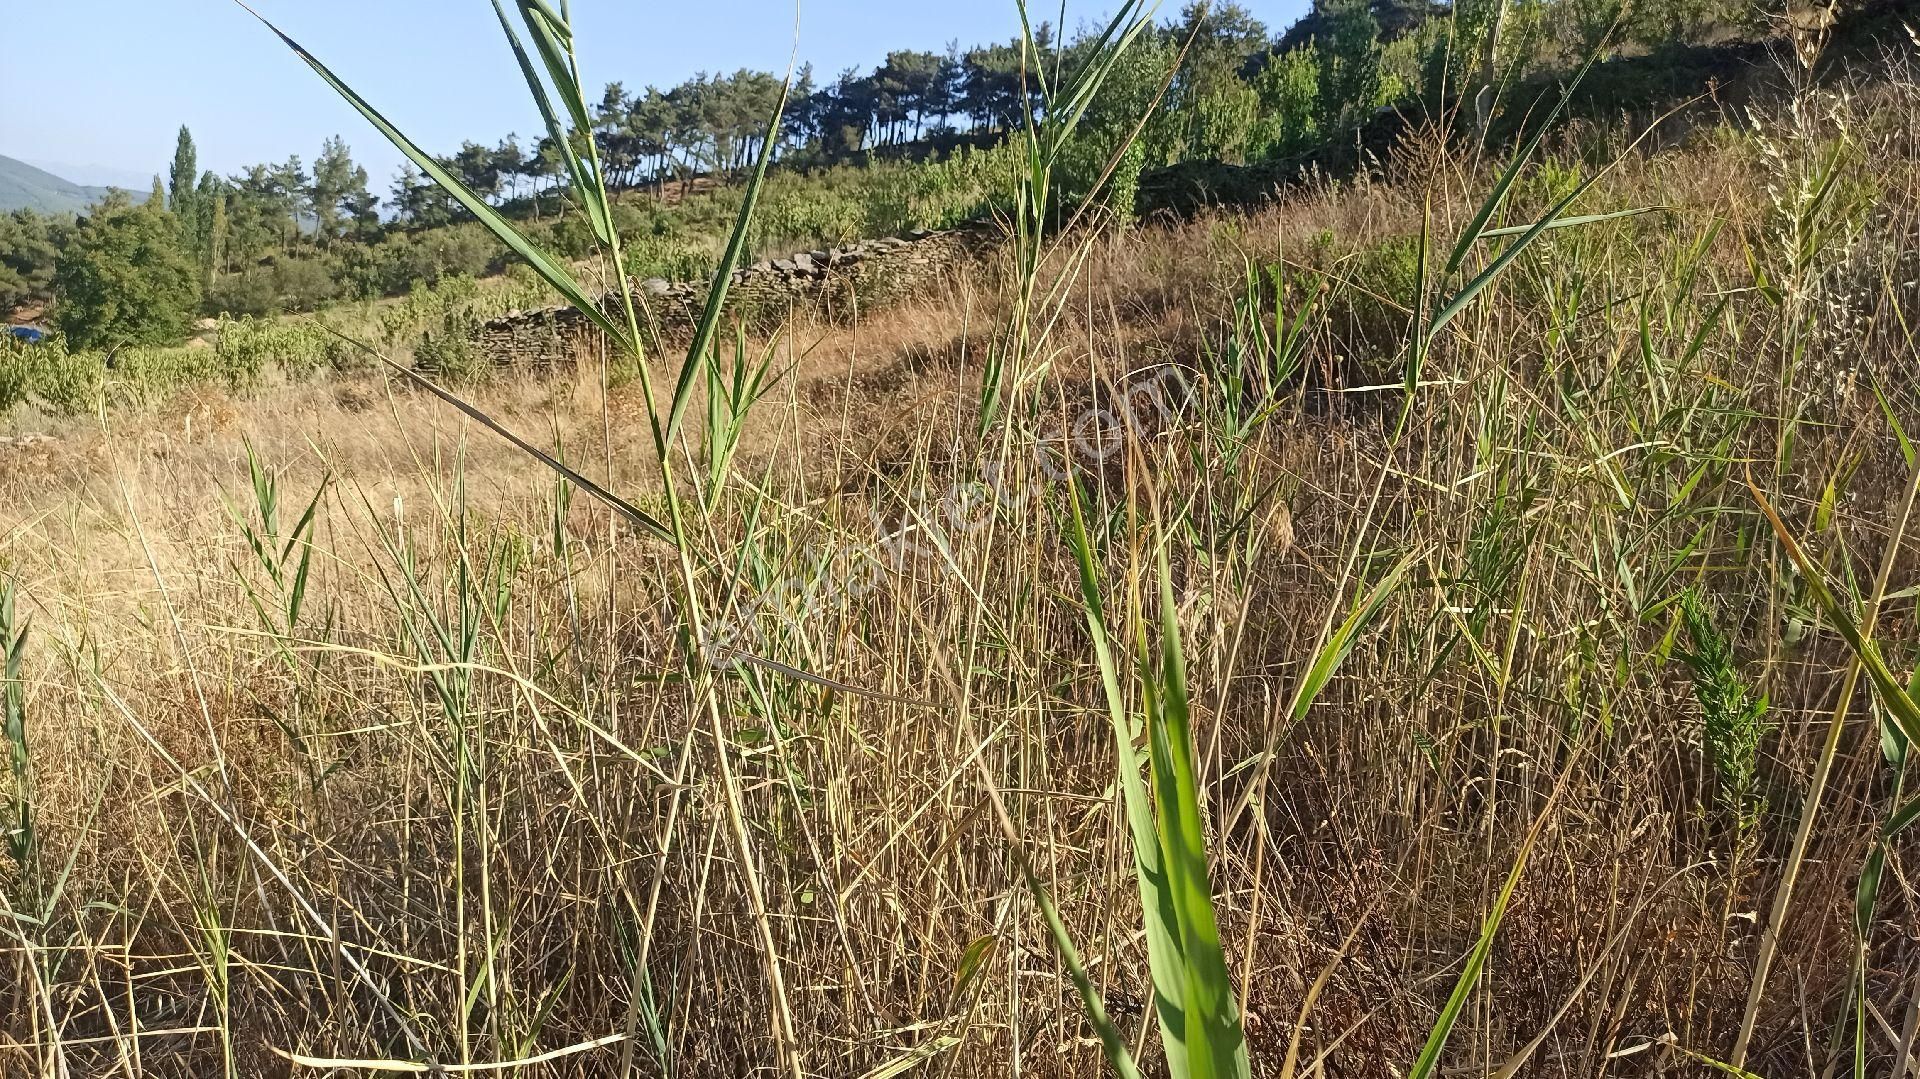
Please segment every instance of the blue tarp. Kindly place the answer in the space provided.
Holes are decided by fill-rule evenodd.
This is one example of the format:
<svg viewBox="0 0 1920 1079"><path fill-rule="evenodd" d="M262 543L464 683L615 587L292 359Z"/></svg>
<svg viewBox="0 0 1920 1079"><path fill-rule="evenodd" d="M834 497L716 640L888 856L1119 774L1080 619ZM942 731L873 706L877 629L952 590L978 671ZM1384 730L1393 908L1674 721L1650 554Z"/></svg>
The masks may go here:
<svg viewBox="0 0 1920 1079"><path fill-rule="evenodd" d="M6 331L9 336L19 339L31 344L41 343L46 335L45 331L35 327L27 326L9 326Z"/></svg>

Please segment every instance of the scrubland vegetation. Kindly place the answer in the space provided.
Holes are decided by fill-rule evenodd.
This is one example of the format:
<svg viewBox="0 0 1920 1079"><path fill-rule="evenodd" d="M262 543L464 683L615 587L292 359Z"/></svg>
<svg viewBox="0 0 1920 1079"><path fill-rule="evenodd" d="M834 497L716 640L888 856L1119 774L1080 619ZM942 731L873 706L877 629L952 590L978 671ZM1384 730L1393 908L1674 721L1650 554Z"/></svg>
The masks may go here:
<svg viewBox="0 0 1920 1079"><path fill-rule="evenodd" d="M1920 729L1915 697L1915 237L1920 234L1920 67L1902 30L1835 51L1820 31L1781 39L1775 66L1671 125L1546 114L1539 143L1478 145L1471 101L1350 180L1309 182L1262 209L1129 227L1081 167L1074 107L1155 47L1131 5L1041 92L1044 109L1008 141L1007 247L939 293L834 326L801 318L765 340L732 334L714 311L683 357L651 346L637 318L600 314L611 352L645 355L619 385L593 357L557 379L502 372L463 391L464 413L332 334L314 338L328 377L283 377L284 326L239 321L204 350L123 350L107 370L57 348L30 354L88 410L43 443L0 449L0 652L5 654L0 1072L11 1075L519 1073L641 1076L1702 1074L1897 1075L1914 1066L1920 999L1909 745ZM471 302L482 286L451 277L404 317L389 300L341 327L379 352ZM529 1L514 24L550 101L577 100L563 25ZM617 200L588 146L566 161L581 227L618 260ZM744 217L713 259L720 280L782 193L776 176L732 194ZM529 244L527 291L577 289L566 259ZM482 226L512 240L521 224L475 201ZM1092 172L1119 176L1123 137ZM197 351L193 378L159 370Z"/></svg>
<svg viewBox="0 0 1920 1079"><path fill-rule="evenodd" d="M612 81L582 102L574 139L599 155L628 271L641 278L704 279L722 257L753 155L765 148L775 164L748 233L749 259L956 224L1011 207L1023 154L1010 138L1040 101L1036 82L1021 71L1078 64L1093 36L1037 22L1031 39L934 52L895 49L871 69L816 79L809 67L797 73L778 132L760 130L783 82L770 72L704 73L667 89ZM1603 40L1611 56L1662 55L1701 41L1752 36L1767 26L1763 14L1734 0L1469 0L1457 9L1425 0L1328 0L1278 34L1233 3L1193 3L1141 35L1089 107L1052 177L1063 201L1078 201L1104 176L1104 203L1127 217L1140 175L1183 163L1286 165L1355 143L1387 110L1423 118L1460 104L1474 123L1492 122L1497 95L1537 96L1537 81L1567 74ZM437 289L448 278L490 279L524 264L422 170L409 163L382 192L342 136L329 137L310 160L297 153L224 175L203 168L193 134L186 127L142 206L114 195L76 219L22 211L0 216L0 310L59 329L66 347L100 362L111 348L179 346L203 319L269 319L314 312L356 326L353 308ZM511 135L433 156L432 161L551 254L581 264L598 260L597 236L571 205L559 134ZM323 353L309 350L291 363L294 373L326 367ZM204 358L174 358L172 368L193 371ZM389 344L406 354L421 335Z"/></svg>

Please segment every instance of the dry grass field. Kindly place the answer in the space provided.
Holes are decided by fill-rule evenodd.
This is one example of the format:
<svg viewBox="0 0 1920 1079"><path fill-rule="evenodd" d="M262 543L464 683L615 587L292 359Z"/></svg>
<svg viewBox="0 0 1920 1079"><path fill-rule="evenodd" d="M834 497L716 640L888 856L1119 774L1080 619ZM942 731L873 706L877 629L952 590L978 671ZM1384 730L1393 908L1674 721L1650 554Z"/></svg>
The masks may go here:
<svg viewBox="0 0 1920 1079"><path fill-rule="evenodd" d="M1772 1076L1913 1070L1920 969L1913 831L1876 838L1910 798L1900 709L1874 677L1916 662L1913 500L1919 388L1920 94L1904 61L1631 149L1634 130L1580 121L1556 129L1486 228L1529 225L1596 175L1566 215L1642 212L1462 245L1503 163L1434 142L1266 209L1063 239L1036 268L1030 305L1010 257L970 270L924 301L721 349L727 363L771 358L754 408L735 422L725 381L694 394L663 490L641 384L605 389L594 356L564 378L502 374L470 391L474 405L649 515L685 512L683 553L406 381L349 375L233 397L211 388L78 421L11 418L53 439L0 446L0 564L10 588L12 774L0 782L0 1076L376 1074L372 1060L555 1076L1079 1076L1108 1067L1038 897L1048 896L1114 1029L1147 1074L1166 1074L1114 733L1167 712L1178 666L1219 940L1255 1076L1406 1076L1457 995L1438 1075L1706 1074L1703 1056ZM1507 249L1519 253L1455 314L1441 306ZM1018 357L1008 393L983 395L983 368Z"/></svg>

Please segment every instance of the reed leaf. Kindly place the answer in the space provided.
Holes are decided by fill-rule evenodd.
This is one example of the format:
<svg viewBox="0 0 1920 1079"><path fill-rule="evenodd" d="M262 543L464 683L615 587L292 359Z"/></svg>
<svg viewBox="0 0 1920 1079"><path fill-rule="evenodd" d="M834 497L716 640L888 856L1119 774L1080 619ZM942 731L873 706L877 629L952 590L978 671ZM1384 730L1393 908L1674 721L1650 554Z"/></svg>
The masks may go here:
<svg viewBox="0 0 1920 1079"><path fill-rule="evenodd" d="M1424 332L1430 340L1482 292L1501 276L1511 262L1562 217L1564 211L1597 181L1597 175L1583 182L1559 201L1541 218L1523 231L1515 241L1501 251L1482 271L1460 288L1454 296L1437 311L1431 323ZM1469 231L1468 237L1478 237L1478 231Z"/></svg>
<svg viewBox="0 0 1920 1079"><path fill-rule="evenodd" d="M1459 270L1474 242L1485 235L1486 224L1505 201L1521 170L1531 158L1546 133L1566 108L1577 88L1602 54L1604 43L1590 54L1583 65L1566 86L1553 109L1522 146L1513 155L1492 189L1479 205L1467 228L1463 231L1445 266L1445 276L1450 277Z"/></svg>
<svg viewBox="0 0 1920 1079"><path fill-rule="evenodd" d="M523 42L509 20L502 0L492 0L504 35L507 39L556 149L568 171L570 187L586 214L596 236L604 243L611 243L615 237L611 217L596 176L591 179L573 148L572 142L554 107L546 85L534 67ZM523 19L532 28L532 16L524 3L520 5ZM556 66L547 59L543 49L543 60L551 76ZM560 64L561 74L570 74L570 68Z"/></svg>
<svg viewBox="0 0 1920 1079"><path fill-rule="evenodd" d="M1069 540L1078 566L1082 605L1103 689L1116 752L1116 773L1134 856L1135 877L1142 905L1150 970L1155 987L1180 986L1184 979L1177 911L1169 888L1151 800L1140 774L1141 757L1136 745L1137 730L1128 718L1128 703L1119 678L1100 582L1077 483L1069 473ZM1186 1075L1184 987L1174 992L1156 991L1155 1010L1171 1075Z"/></svg>
<svg viewBox="0 0 1920 1079"><path fill-rule="evenodd" d="M1910 743L1920 741L1920 706L1888 665L1877 644L1864 633L1861 626L1841 604L1827 581L1825 573L1795 540L1768 499L1749 477L1748 486L1780 542L1799 569L1818 605L1854 654L1867 676L1876 696Z"/></svg>
<svg viewBox="0 0 1920 1079"><path fill-rule="evenodd" d="M710 347L724 308L734 270L738 267L746 246L751 219L762 189L792 85L790 71L775 107L764 129L760 152L743 196L742 204L722 259L713 276L704 308L678 377L666 427L665 441L670 444L675 437L705 355Z"/></svg>
<svg viewBox="0 0 1920 1079"><path fill-rule="evenodd" d="M1169 565L1162 545L1159 557L1161 620L1157 677L1145 677L1145 698L1155 800L1168 893L1172 896L1184 976L1179 987L1157 983L1157 992L1168 996L1176 987L1184 990L1185 1045L1190 1079L1246 1079L1250 1071L1244 1032L1218 933L1206 845L1206 829L1198 793L1184 657ZM1143 673L1153 671L1148 655L1141 656Z"/></svg>

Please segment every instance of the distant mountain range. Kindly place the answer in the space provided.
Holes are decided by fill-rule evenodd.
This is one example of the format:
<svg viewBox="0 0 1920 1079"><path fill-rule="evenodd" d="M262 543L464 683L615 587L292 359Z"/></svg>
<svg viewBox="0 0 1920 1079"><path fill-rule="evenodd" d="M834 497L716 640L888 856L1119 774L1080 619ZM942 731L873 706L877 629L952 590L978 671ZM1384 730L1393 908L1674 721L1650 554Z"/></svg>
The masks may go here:
<svg viewBox="0 0 1920 1079"><path fill-rule="evenodd" d="M56 214L80 212L106 195L109 189L78 184L16 159L0 154L0 212L28 209L43 213ZM136 203L147 198L147 191L135 190L128 192Z"/></svg>

